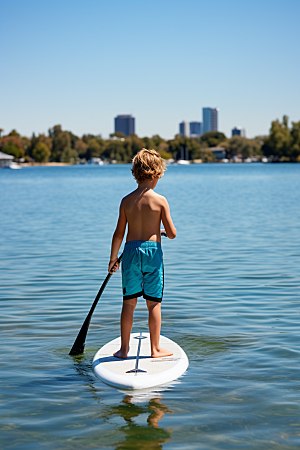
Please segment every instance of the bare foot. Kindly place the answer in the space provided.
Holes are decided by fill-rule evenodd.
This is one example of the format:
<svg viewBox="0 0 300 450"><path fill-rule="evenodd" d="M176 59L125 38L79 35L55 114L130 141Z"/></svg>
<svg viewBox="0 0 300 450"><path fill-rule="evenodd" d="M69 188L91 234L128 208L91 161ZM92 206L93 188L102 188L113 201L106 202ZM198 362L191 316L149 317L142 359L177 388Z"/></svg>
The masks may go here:
<svg viewBox="0 0 300 450"><path fill-rule="evenodd" d="M154 358L164 357L168 356L172 356L174 354L171 351L161 348L158 349L152 352L151 357Z"/></svg>
<svg viewBox="0 0 300 450"><path fill-rule="evenodd" d="M122 352L121 349L119 350L112 355L116 357L118 358L125 359L127 359L127 354L126 352Z"/></svg>

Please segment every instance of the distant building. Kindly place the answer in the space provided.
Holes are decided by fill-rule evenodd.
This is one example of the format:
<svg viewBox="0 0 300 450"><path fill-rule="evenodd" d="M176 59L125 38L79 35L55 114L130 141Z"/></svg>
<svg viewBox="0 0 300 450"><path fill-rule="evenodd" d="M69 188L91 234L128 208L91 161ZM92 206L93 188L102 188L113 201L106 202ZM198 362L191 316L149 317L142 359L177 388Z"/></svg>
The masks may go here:
<svg viewBox="0 0 300 450"><path fill-rule="evenodd" d="M185 137L189 137L189 123L184 121L179 124L179 132L180 136Z"/></svg>
<svg viewBox="0 0 300 450"><path fill-rule="evenodd" d="M0 151L0 167L9 167L10 165L10 164L14 158L14 156L4 153Z"/></svg>
<svg viewBox="0 0 300 450"><path fill-rule="evenodd" d="M216 147L210 147L209 150L215 155L216 159L225 159L226 157L226 152L225 148L218 146Z"/></svg>
<svg viewBox="0 0 300 450"><path fill-rule="evenodd" d="M234 136L238 136L245 137L246 134L245 129L243 129L239 127L234 127L232 130L232 137Z"/></svg>
<svg viewBox="0 0 300 450"><path fill-rule="evenodd" d="M134 133L135 133L135 118L130 115L119 115L114 119L115 123L115 132L121 132L125 134L125 136L129 136Z"/></svg>
<svg viewBox="0 0 300 450"><path fill-rule="evenodd" d="M202 134L202 123L200 122L190 122L190 137L200 137Z"/></svg>
<svg viewBox="0 0 300 450"><path fill-rule="evenodd" d="M203 108L203 134L204 134L211 131L218 131L218 108L214 108L207 107Z"/></svg>

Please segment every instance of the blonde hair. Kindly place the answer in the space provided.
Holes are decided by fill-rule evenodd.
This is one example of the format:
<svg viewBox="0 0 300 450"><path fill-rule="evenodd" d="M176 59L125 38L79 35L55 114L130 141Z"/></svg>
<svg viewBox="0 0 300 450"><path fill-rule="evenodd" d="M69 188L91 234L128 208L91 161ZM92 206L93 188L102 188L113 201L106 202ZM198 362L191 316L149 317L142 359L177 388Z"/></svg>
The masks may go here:
<svg viewBox="0 0 300 450"><path fill-rule="evenodd" d="M138 184L139 184L148 179L161 178L166 170L165 163L164 161L158 152L152 149L150 150L143 148L134 157L132 162L133 164L131 171Z"/></svg>

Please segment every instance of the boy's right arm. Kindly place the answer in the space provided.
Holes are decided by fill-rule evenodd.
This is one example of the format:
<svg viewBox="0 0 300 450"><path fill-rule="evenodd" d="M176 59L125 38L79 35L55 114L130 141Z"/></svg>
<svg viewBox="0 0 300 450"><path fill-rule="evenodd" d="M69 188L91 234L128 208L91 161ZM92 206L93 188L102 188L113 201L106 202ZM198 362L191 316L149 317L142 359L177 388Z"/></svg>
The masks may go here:
<svg viewBox="0 0 300 450"><path fill-rule="evenodd" d="M173 239L176 237L177 231L174 225L171 217L169 205L166 199L163 196L162 207L162 220L166 234L166 235L169 239Z"/></svg>
<svg viewBox="0 0 300 450"><path fill-rule="evenodd" d="M118 222L114 233L113 236L111 247L111 253L108 271L111 273L115 272L119 268L119 264L117 263L116 262L118 258L118 252L122 243L124 236L126 228L127 222L123 200L122 201L120 206Z"/></svg>

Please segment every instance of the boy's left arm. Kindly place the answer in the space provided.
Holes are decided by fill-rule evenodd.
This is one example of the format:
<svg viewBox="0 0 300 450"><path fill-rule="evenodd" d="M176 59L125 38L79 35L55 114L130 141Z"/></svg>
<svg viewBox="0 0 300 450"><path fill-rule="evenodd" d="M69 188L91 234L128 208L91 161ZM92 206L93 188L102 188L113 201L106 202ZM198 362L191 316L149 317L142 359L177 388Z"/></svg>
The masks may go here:
<svg viewBox="0 0 300 450"><path fill-rule="evenodd" d="M120 206L118 222L113 236L111 247L111 253L108 270L111 274L112 273L119 269L119 263L117 262L118 256L118 252L122 243L124 236L126 228L127 222L123 200L122 201Z"/></svg>

